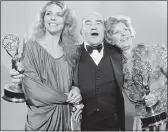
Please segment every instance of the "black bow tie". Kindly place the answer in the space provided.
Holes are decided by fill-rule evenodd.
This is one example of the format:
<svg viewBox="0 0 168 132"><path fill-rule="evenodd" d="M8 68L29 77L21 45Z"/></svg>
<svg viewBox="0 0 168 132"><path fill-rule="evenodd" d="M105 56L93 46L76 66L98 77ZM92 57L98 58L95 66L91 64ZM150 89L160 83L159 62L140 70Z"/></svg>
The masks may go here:
<svg viewBox="0 0 168 132"><path fill-rule="evenodd" d="M102 44L98 44L100 45L94 46L86 45L86 47L87 51L91 54L93 51L94 50L98 50L99 54L102 48Z"/></svg>

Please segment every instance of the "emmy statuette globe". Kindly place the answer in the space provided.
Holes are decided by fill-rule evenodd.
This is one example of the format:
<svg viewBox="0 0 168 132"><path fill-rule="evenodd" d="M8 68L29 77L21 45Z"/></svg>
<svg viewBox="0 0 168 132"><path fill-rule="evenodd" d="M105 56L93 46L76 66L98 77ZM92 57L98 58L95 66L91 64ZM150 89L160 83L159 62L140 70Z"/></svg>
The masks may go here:
<svg viewBox="0 0 168 132"><path fill-rule="evenodd" d="M17 69L16 63L20 61L22 57L21 54L18 53L19 44L20 42L19 37L16 36L12 34L7 34L2 40L2 46L11 57L12 59L11 58L12 64L12 69L13 69L17 70L20 74L21 73L24 71L19 71ZM21 103L25 102L25 99L24 94L22 90L22 84L20 83L11 83L13 84L9 84L5 85L4 89L4 93L2 97L4 100L9 102L16 103Z"/></svg>

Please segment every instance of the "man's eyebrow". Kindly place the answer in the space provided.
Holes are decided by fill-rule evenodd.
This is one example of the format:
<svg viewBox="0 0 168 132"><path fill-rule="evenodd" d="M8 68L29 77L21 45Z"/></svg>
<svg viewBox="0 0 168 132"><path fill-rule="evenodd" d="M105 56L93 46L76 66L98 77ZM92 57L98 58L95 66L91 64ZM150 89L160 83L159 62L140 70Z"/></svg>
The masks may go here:
<svg viewBox="0 0 168 132"><path fill-rule="evenodd" d="M91 22L91 20L85 20L84 23Z"/></svg>
<svg viewBox="0 0 168 132"><path fill-rule="evenodd" d="M96 22L100 22L103 23L103 20L96 20Z"/></svg>
<svg viewBox="0 0 168 132"><path fill-rule="evenodd" d="M85 20L84 23L91 22L91 20ZM103 20L96 20L96 22L100 22L103 23Z"/></svg>
<svg viewBox="0 0 168 132"><path fill-rule="evenodd" d="M52 12L49 10L45 11L48 12Z"/></svg>

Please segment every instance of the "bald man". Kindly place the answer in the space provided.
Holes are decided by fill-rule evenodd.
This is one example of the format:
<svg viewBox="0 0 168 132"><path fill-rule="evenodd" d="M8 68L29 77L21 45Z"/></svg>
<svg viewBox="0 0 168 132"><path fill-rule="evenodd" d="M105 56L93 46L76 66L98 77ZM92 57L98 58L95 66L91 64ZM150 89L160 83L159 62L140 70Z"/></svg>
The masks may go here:
<svg viewBox="0 0 168 132"><path fill-rule="evenodd" d="M77 77L78 79L76 83L80 89L83 98L84 108L82 120L82 130L99 131L114 130L116 131L121 130L125 130L125 120L124 101L121 89L123 83L122 62L122 58L120 50L116 47L108 44L104 40L104 22L103 18L100 14L93 12L95 13L91 13L82 19L82 25L81 34L84 41L82 45L82 50L80 59L79 63L77 67Z"/></svg>

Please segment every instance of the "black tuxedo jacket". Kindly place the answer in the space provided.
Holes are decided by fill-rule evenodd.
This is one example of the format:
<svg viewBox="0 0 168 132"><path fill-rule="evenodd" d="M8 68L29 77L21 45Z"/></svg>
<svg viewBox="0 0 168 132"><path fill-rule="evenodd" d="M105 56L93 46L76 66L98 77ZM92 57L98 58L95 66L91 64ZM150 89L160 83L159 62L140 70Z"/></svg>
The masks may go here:
<svg viewBox="0 0 168 132"><path fill-rule="evenodd" d="M122 57L122 53L120 49L115 46L111 45L107 43L104 43L104 52L106 52L106 53L109 57L113 68L115 77L118 85L120 89L119 92L119 94L117 100L117 107L118 111L117 111L118 113L120 129L124 131L125 129L125 115L124 100L122 92L123 80L124 76L123 78L123 72ZM75 69L74 76L74 81L75 85L79 87L80 89L80 82L78 82L78 74L79 64L77 64ZM84 44L82 44L81 47L81 55L83 51L84 49L85 51L84 47Z"/></svg>

